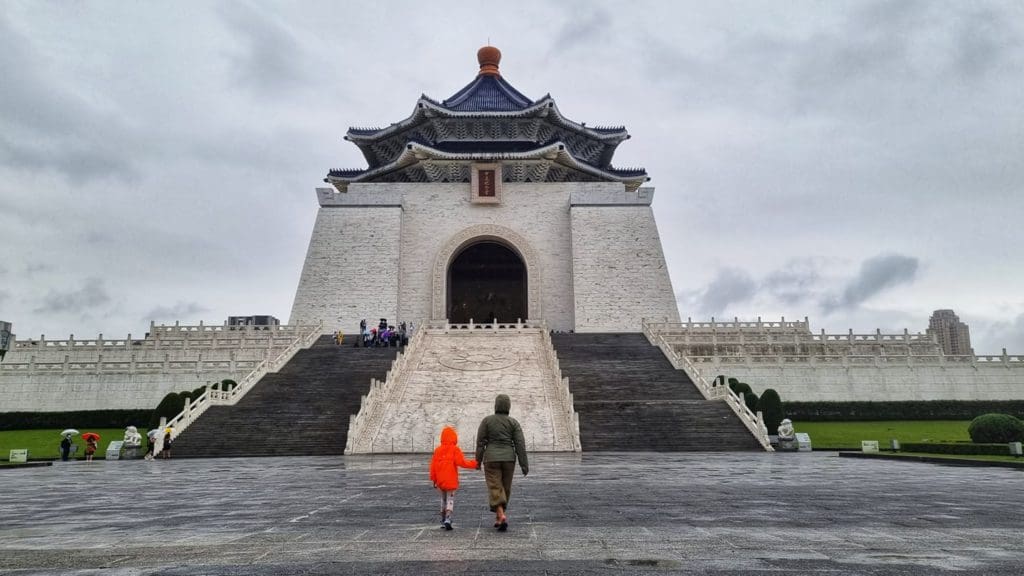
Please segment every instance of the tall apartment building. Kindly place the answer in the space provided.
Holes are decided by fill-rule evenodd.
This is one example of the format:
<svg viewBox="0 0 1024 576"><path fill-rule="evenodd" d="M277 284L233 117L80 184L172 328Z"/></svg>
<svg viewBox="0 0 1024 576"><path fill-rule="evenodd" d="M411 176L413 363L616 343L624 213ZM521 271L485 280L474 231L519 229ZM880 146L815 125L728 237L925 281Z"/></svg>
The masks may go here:
<svg viewBox="0 0 1024 576"><path fill-rule="evenodd" d="M943 309L934 311L929 321L928 334L934 334L946 355L973 355L973 350L970 341L969 327L959 319L952 309Z"/></svg>

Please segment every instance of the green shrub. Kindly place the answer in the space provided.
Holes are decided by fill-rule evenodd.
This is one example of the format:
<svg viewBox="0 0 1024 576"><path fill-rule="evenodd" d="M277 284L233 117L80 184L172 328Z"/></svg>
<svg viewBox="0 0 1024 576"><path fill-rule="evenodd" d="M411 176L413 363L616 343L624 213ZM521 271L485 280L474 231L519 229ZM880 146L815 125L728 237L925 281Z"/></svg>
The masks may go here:
<svg viewBox="0 0 1024 576"><path fill-rule="evenodd" d="M865 421L910 420L971 420L981 414L997 412L1013 415L1019 418L1024 417L1024 401L973 401L942 400L938 401L891 401L881 402L849 401L785 402L785 409L787 416L795 421L811 422L818 421Z"/></svg>
<svg viewBox="0 0 1024 576"><path fill-rule="evenodd" d="M742 396L746 407L752 411L756 411L758 396L753 391L751 387L747 384L739 381L735 378L729 378L728 381L730 389L738 396Z"/></svg>
<svg viewBox="0 0 1024 576"><path fill-rule="evenodd" d="M89 428L99 429L122 428L132 425L142 428L151 419L152 409L136 409L134 410L99 410L56 412L14 412L0 413L0 431L15 430L27 430L76 427L80 429Z"/></svg>
<svg viewBox="0 0 1024 576"><path fill-rule="evenodd" d="M976 455L1009 455L1009 449L1006 443L965 443L901 443L900 450L904 452L913 452L939 454Z"/></svg>
<svg viewBox="0 0 1024 576"><path fill-rule="evenodd" d="M206 391L207 387L208 386L204 385L200 387L195 389L191 393L191 397L193 401L199 399Z"/></svg>
<svg viewBox="0 0 1024 576"><path fill-rule="evenodd" d="M229 391L237 387L237 382L231 379L225 379L221 381L221 389L224 391Z"/></svg>
<svg viewBox="0 0 1024 576"><path fill-rule="evenodd" d="M783 419L786 417L780 396L775 390L769 388L764 391L758 401L755 412L761 411L769 434L775 434Z"/></svg>
<svg viewBox="0 0 1024 576"><path fill-rule="evenodd" d="M969 426L968 431L973 443L1003 443L1024 441L1024 423L1015 417L1007 414L989 413L976 417Z"/></svg>
<svg viewBox="0 0 1024 576"><path fill-rule="evenodd" d="M166 395L161 401L153 412L148 424L148 428L153 429L159 427L159 423L161 416L169 420L180 413L184 408L185 399L180 394L172 392Z"/></svg>

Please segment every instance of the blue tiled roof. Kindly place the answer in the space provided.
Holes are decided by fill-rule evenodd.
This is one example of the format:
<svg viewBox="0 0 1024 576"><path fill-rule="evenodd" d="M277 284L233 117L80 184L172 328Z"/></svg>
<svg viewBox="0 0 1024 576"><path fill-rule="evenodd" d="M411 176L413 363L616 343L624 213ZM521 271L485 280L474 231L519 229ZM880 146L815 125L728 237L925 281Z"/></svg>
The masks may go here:
<svg viewBox="0 0 1024 576"><path fill-rule="evenodd" d="M456 111L515 111L525 109L535 103L514 88L500 76L488 75L479 75L469 84L441 103L443 107Z"/></svg>

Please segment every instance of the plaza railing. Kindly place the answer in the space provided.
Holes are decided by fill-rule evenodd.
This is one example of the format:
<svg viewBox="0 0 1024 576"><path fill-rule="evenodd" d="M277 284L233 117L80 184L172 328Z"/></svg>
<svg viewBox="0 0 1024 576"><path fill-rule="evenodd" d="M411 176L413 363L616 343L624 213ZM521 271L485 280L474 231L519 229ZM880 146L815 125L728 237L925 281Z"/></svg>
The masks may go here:
<svg viewBox="0 0 1024 576"><path fill-rule="evenodd" d="M669 360L673 367L684 372L694 383L706 400L723 400L732 410L766 451L775 451L771 446L767 428L764 421L763 415L760 411L754 412L748 408L742 395L738 395L729 388L725 383L721 383L716 380L709 382L689 359L670 344L659 329L664 328L667 323L647 322L645 318L642 322L642 332L649 341L660 349Z"/></svg>
<svg viewBox="0 0 1024 576"><path fill-rule="evenodd" d="M276 372L291 360L298 351L310 347L322 334L323 324L321 320L317 325L298 327L293 333L295 337L291 344L275 357L266 359L261 362L232 388L225 390L222 382L217 390L209 387L198 398L187 401L184 410L163 425L172 429L171 436L172 440L186 430L190 424L196 421L211 405L233 405L240 401L266 374ZM162 450L164 434L157 435L153 453L157 454Z"/></svg>
<svg viewBox="0 0 1024 576"><path fill-rule="evenodd" d="M360 410L350 418L345 454L370 453L422 452L431 450L437 439L433 436L424 436L420 442L413 434L395 443L394 439L385 446L374 446L374 440L381 425L382 413L377 409L389 396L405 387L411 372L408 368L420 354L423 340L427 334L489 333L540 333L545 356L541 359L557 383L554 390L555 399L561 402L565 412L558 415L566 419L571 437L567 439L574 452L581 451L578 414L573 410L573 397L569 388L568 378L563 378L546 325L542 320L530 320L511 323L476 323L471 320L467 323L451 323L446 320L424 322L414 333L408 344L393 362L384 380L372 379L369 393L361 397ZM527 449L553 451L555 447L564 445L559 442L556 429L550 442L537 442L534 437L526 438ZM370 439L368 447L355 445L368 434Z"/></svg>

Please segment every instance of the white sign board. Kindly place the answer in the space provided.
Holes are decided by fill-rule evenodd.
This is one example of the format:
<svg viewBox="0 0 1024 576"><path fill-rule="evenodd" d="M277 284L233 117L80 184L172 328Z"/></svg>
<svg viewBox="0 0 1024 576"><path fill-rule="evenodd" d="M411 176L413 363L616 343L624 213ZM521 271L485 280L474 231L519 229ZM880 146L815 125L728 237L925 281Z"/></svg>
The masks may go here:
<svg viewBox="0 0 1024 576"><path fill-rule="evenodd" d="M12 449L10 452L9 461L12 463L23 463L27 462L28 456L28 449Z"/></svg>
<svg viewBox="0 0 1024 576"><path fill-rule="evenodd" d="M875 453L879 452L879 446L878 441L862 441L862 452L869 453Z"/></svg>
<svg viewBox="0 0 1024 576"><path fill-rule="evenodd" d="M808 433L796 433L795 435L798 445L798 451L812 451L811 440Z"/></svg>
<svg viewBox="0 0 1024 576"><path fill-rule="evenodd" d="M120 452L124 441L111 441L108 446L106 452L106 456L105 456L107 460L120 460Z"/></svg>

